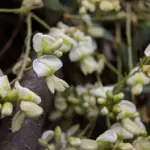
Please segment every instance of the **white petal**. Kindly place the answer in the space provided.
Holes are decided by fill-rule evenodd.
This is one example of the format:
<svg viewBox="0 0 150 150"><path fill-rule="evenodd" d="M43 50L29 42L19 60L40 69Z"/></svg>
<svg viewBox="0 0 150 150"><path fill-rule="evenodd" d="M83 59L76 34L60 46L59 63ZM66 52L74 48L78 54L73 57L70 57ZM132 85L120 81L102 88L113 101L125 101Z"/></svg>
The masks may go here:
<svg viewBox="0 0 150 150"><path fill-rule="evenodd" d="M124 139L132 139L133 138L133 134L127 130L119 123L116 123L112 125L111 128L117 135L122 137Z"/></svg>
<svg viewBox="0 0 150 150"><path fill-rule="evenodd" d="M0 78L0 95L3 97L5 97L7 94L11 89L10 84L6 75L1 77Z"/></svg>
<svg viewBox="0 0 150 150"><path fill-rule="evenodd" d="M33 68L36 73L38 76L39 77L44 77L48 75L49 75L49 70L50 70L48 66L43 63L38 60L40 59L35 59L33 62Z"/></svg>
<svg viewBox="0 0 150 150"><path fill-rule="evenodd" d="M54 86L57 91L62 92L66 89L64 88L68 88L69 86L65 81L55 76L53 76Z"/></svg>
<svg viewBox="0 0 150 150"><path fill-rule="evenodd" d="M32 101L38 104L42 103L41 102L41 98L36 94L27 88L22 87L19 83L19 82L16 81L15 83L15 87L18 91L19 99L21 100Z"/></svg>
<svg viewBox="0 0 150 150"><path fill-rule="evenodd" d="M105 131L105 132L96 139L96 141L100 142L105 141L106 142L115 143L117 140L117 136L115 132L110 129L110 130Z"/></svg>
<svg viewBox="0 0 150 150"><path fill-rule="evenodd" d="M55 90L54 85L53 76L50 76L46 78L46 82L48 87L50 91L54 94Z"/></svg>
<svg viewBox="0 0 150 150"><path fill-rule="evenodd" d="M42 33L38 33L34 35L33 38L33 47L36 52L39 52L42 48L42 44L41 46L42 40L43 33L42 35Z"/></svg>
<svg viewBox="0 0 150 150"><path fill-rule="evenodd" d="M56 39L49 35L43 35L42 40L42 42L44 42L48 45L46 46L50 46L55 40Z"/></svg>
<svg viewBox="0 0 150 150"><path fill-rule="evenodd" d="M145 56L149 57L150 55L150 43L145 50L144 52Z"/></svg>
<svg viewBox="0 0 150 150"><path fill-rule="evenodd" d="M33 68L35 72L36 72L39 77L44 77L49 75L50 74L55 72L60 69L63 65L61 60L55 56L49 55L46 55L42 56L33 61Z"/></svg>
<svg viewBox="0 0 150 150"><path fill-rule="evenodd" d="M41 107L34 103L33 102L21 101L20 106L21 111L25 112L27 116L32 117L38 117L43 113L43 109Z"/></svg>
<svg viewBox="0 0 150 150"><path fill-rule="evenodd" d="M135 121L138 126L142 129L146 130L145 126L144 126L143 122L142 122L140 117L136 117Z"/></svg>
<svg viewBox="0 0 150 150"><path fill-rule="evenodd" d="M96 96L102 97L106 97L106 92L101 88L95 88L97 89L92 89L89 91L91 95Z"/></svg>

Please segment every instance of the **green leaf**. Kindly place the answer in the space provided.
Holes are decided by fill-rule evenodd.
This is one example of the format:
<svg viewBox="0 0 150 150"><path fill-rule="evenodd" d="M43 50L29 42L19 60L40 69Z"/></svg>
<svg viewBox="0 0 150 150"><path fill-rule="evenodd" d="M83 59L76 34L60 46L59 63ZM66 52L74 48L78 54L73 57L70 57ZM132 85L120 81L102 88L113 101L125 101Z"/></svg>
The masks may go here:
<svg viewBox="0 0 150 150"><path fill-rule="evenodd" d="M11 126L12 130L13 133L19 130L20 130L22 124L25 118L25 113L21 112L23 111L18 111L14 116L12 120L12 128Z"/></svg>

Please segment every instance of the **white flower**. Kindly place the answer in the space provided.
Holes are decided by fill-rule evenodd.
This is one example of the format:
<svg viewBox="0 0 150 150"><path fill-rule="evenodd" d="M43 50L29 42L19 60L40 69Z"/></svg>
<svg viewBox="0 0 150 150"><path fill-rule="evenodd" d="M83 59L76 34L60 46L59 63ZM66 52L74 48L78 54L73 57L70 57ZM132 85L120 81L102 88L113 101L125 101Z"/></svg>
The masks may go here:
<svg viewBox="0 0 150 150"><path fill-rule="evenodd" d="M147 77L146 77L144 73L140 71L138 72L135 71L138 71L139 69L139 67L135 67L134 70L133 68L129 74L130 75L134 73L135 72L137 72L129 78L127 79L127 83L128 85L132 85L132 86L136 84L144 84L145 85L150 83L150 79Z"/></svg>
<svg viewBox="0 0 150 150"><path fill-rule="evenodd" d="M116 133L112 130L111 129L106 131L95 140L98 142L106 142L115 143L117 141L117 137Z"/></svg>
<svg viewBox="0 0 150 150"><path fill-rule="evenodd" d="M13 111L13 107L12 103L8 102L5 102L2 107L1 114L2 116L0 117L10 116L11 115Z"/></svg>
<svg viewBox="0 0 150 150"><path fill-rule="evenodd" d="M54 76L53 74L62 67L63 64L62 63L60 59L55 56L47 55L43 55L45 56L40 57L35 60L34 60L33 64L33 68L36 73L38 76L39 77L45 77L48 87L53 94L55 90L55 89L60 92L63 92L67 86L68 87L69 87L67 83L63 80L58 78L59 77Z"/></svg>
<svg viewBox="0 0 150 150"><path fill-rule="evenodd" d="M42 56L38 58L33 61L33 68L36 73L38 76L39 77L46 77L51 75L61 68L63 65L60 59L55 56L49 55L45 55L43 56Z"/></svg>
<svg viewBox="0 0 150 150"><path fill-rule="evenodd" d="M128 118L126 118L122 120L122 123L123 125L127 130L135 135L141 135L146 133L145 129L141 128L138 124L135 124L137 123Z"/></svg>
<svg viewBox="0 0 150 150"><path fill-rule="evenodd" d="M80 67L82 71L84 74L85 75L90 74L97 70L97 63L95 59L91 56L87 56L89 57L85 57L82 61L81 59L80 66Z"/></svg>
<svg viewBox="0 0 150 150"><path fill-rule="evenodd" d="M119 107L120 111L118 115L117 116L117 120L120 119L125 118L123 117L128 117L132 115L136 112L136 108L134 104L131 102L126 100L122 100L121 102L116 105L117 106Z"/></svg>
<svg viewBox="0 0 150 150"><path fill-rule="evenodd" d="M53 94L55 91L55 89L60 92L62 92L66 89L64 88L68 88L69 86L65 81L53 75L51 76L50 76L46 78L46 82L48 86L48 87Z"/></svg>
<svg viewBox="0 0 150 150"><path fill-rule="evenodd" d="M43 109L35 103L34 102L22 101L21 100L20 107L21 111L23 111L27 116L32 117L40 117L38 116L42 115L43 111Z"/></svg>
<svg viewBox="0 0 150 150"><path fill-rule="evenodd" d="M93 53L96 49L96 45L92 38L87 36L86 38L85 36L85 39L79 42L77 46L72 49L69 54L69 57L70 61L74 62L80 60L80 59Z"/></svg>
<svg viewBox="0 0 150 150"><path fill-rule="evenodd" d="M45 35L41 33L38 33L34 35L33 38L33 47L36 52L41 52L41 51L49 49L54 41L55 41L55 37L54 39L53 37L49 35Z"/></svg>
<svg viewBox="0 0 150 150"><path fill-rule="evenodd" d="M150 43L146 48L144 52L145 56L148 57L150 56Z"/></svg>
<svg viewBox="0 0 150 150"><path fill-rule="evenodd" d="M102 88L98 88L92 89L89 91L91 95L99 97L104 97L105 99L107 90L113 91L114 87L112 86L105 86Z"/></svg>
<svg viewBox="0 0 150 150"><path fill-rule="evenodd" d="M30 101L34 102L38 104L42 103L41 102L41 98L36 94L27 88L22 87L19 83L20 82L16 82L15 84L15 88L16 88L18 92L19 100Z"/></svg>
<svg viewBox="0 0 150 150"><path fill-rule="evenodd" d="M120 123L116 123L111 126L111 130L115 132L117 135L118 136L124 139L132 139L134 135L123 127Z"/></svg>
<svg viewBox="0 0 150 150"><path fill-rule="evenodd" d="M136 85L132 86L131 91L133 95L138 95L142 93L143 89L143 85L141 84L134 84Z"/></svg>
<svg viewBox="0 0 150 150"><path fill-rule="evenodd" d="M64 33L62 29L56 28L52 28L50 33L48 34L51 35L53 37L57 38L61 38L65 41L63 42L68 45L68 43L71 47L71 45L75 46L77 44L76 41Z"/></svg>
<svg viewBox="0 0 150 150"><path fill-rule="evenodd" d="M1 76L0 79L0 95L3 99L11 89L10 84L6 75L5 76Z"/></svg>

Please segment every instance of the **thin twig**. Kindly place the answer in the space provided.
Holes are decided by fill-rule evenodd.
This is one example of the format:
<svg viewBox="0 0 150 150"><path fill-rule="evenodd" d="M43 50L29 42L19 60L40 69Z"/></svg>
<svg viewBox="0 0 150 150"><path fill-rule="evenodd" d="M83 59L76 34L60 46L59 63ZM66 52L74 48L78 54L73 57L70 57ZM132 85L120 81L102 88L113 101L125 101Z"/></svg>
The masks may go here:
<svg viewBox="0 0 150 150"><path fill-rule="evenodd" d="M132 52L132 42L131 31L132 33L131 28L132 23L131 16L132 18L131 13L132 13L131 10L131 5L128 1L127 4L127 9L126 24L126 35L128 47L128 60L129 64L128 65L130 71L133 67L133 63Z"/></svg>
<svg viewBox="0 0 150 150"><path fill-rule="evenodd" d="M39 17L33 13L31 11L30 13L32 18L35 20L48 30L50 31L51 29L51 27L44 21Z"/></svg>
<svg viewBox="0 0 150 150"><path fill-rule="evenodd" d="M22 67L17 77L17 80L20 80L21 79L25 68L27 64L27 60L29 56L30 52L31 39L32 31L32 27L31 14L29 13L27 17L27 30L26 45L26 49L24 58L23 62Z"/></svg>
<svg viewBox="0 0 150 150"><path fill-rule="evenodd" d="M23 12L24 12L24 10L19 8L14 8L16 9L0 9L0 13L14 13L19 14Z"/></svg>
<svg viewBox="0 0 150 150"><path fill-rule="evenodd" d="M121 43L121 24L118 22L116 22L116 40L118 53L117 60L117 65L118 71L119 69L121 73L122 71L122 65L120 51L121 51L120 47ZM119 77L121 76L118 76L118 80L119 82L121 78Z"/></svg>
<svg viewBox="0 0 150 150"><path fill-rule="evenodd" d="M106 59L105 58L105 63L109 69L115 73L120 77L118 78L122 78L123 76L120 71L116 68Z"/></svg>

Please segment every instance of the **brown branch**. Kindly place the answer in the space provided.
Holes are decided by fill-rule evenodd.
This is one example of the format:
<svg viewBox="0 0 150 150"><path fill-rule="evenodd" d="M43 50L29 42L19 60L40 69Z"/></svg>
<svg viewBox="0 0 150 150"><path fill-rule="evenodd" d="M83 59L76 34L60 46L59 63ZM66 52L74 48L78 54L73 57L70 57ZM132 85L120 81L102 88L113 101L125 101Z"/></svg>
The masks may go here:
<svg viewBox="0 0 150 150"><path fill-rule="evenodd" d="M40 137L44 123L44 122L46 115L50 109L51 99L52 101L52 96L50 93L44 80L37 77L37 76L33 70L26 72L23 79L20 81L21 85L30 89L40 96L42 98L42 102L41 106L43 107L44 111L44 116L43 116L40 118L35 119L29 118L27 118L23 124L21 129L18 132L14 133L13 133L9 130L11 122L11 116L9 119L7 118L1 121L0 128L0 150L36 150L38 144L37 143L39 137Z"/></svg>

